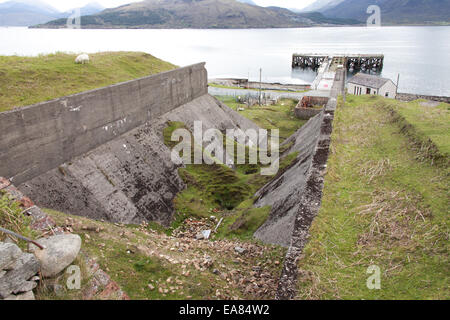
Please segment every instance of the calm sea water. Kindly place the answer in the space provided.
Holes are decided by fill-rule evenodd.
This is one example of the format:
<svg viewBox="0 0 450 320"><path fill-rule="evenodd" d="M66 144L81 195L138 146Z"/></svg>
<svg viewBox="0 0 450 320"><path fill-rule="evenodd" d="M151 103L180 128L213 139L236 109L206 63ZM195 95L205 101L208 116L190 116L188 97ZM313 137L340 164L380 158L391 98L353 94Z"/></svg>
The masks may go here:
<svg viewBox="0 0 450 320"><path fill-rule="evenodd" d="M69 52L130 51L143 51L181 66L187 65L203 61L207 63L209 77L249 77L253 80L259 80L259 69L263 68L263 81L287 83L311 83L315 76L313 72L298 72L291 69L292 53L385 53L385 65L382 75L395 81L400 73L400 92L450 96L450 27L387 27L375 28L353 27L334 28L216 30L70 30L66 29L56 30L18 28L0 28L0 55L34 55L59 51Z"/></svg>

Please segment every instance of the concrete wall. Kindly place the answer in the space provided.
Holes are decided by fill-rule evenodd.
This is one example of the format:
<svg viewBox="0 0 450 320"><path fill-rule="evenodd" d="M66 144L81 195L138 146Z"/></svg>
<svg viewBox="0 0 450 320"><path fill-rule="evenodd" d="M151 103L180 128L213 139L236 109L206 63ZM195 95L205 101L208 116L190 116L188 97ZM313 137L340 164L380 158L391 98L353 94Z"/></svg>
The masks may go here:
<svg viewBox="0 0 450 320"><path fill-rule="evenodd" d="M296 161L280 178L279 183L290 185L290 189L280 190L277 186L273 186L273 192L272 199L277 199L272 208L270 219L272 219L272 225L265 224L259 231L266 226L266 232L289 232L290 237L285 240L281 239L271 239L278 241L282 241L289 246L284 262L275 299L282 300L294 299L297 295L298 285L298 261L309 238L309 230L321 207L323 189L328 158L330 152L331 136L333 129L333 121L337 106L338 96L341 92L344 79L344 69L337 69L335 80L331 91L330 98L322 113L311 120L308 128L309 134L299 129L293 149L299 151L299 156ZM263 232L260 236L267 237ZM287 216L282 212L288 212Z"/></svg>
<svg viewBox="0 0 450 320"><path fill-rule="evenodd" d="M294 113L296 117L302 120L308 120L320 113L323 109L313 108L315 106L320 106L324 107L328 102L329 98L327 97L304 96L299 102L294 110Z"/></svg>
<svg viewBox="0 0 450 320"><path fill-rule="evenodd" d="M0 176L12 179L18 185L52 169L109 141L157 117L197 98L207 93L207 72L203 63L151 76L41 103L7 112L0 113Z"/></svg>
<svg viewBox="0 0 450 320"><path fill-rule="evenodd" d="M251 128L257 130L257 126L210 95L204 95L158 117L80 156L71 159L69 163L65 163L18 186L19 190L31 198L38 206L93 219L130 224L139 224L145 221L154 221L168 227L173 220L174 209L174 197L187 186L178 174L178 169L183 166L174 163L171 158L171 149L165 145L163 134L168 122L175 121L183 122L192 131L195 121L202 121L204 131L213 128L223 131L240 128L245 131Z"/></svg>
<svg viewBox="0 0 450 320"><path fill-rule="evenodd" d="M298 107L294 109L295 116L300 119L303 120L308 120L322 112L322 109L306 108L298 108Z"/></svg>

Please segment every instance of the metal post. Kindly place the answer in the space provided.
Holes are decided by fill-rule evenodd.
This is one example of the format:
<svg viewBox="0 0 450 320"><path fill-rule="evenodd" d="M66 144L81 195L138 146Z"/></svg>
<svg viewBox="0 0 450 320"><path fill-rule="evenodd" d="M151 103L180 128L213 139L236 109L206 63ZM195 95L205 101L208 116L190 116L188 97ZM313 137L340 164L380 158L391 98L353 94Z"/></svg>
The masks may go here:
<svg viewBox="0 0 450 320"><path fill-rule="evenodd" d="M33 240L16 233L12 231L5 229L1 227L0 228L0 232L2 232L23 240L27 242L31 243L37 246L39 249L44 250L45 248L41 245Z"/></svg>
<svg viewBox="0 0 450 320"><path fill-rule="evenodd" d="M347 58L344 58L344 71L343 88L343 106L345 106L346 100L346 89L347 73Z"/></svg>
<svg viewBox="0 0 450 320"><path fill-rule="evenodd" d="M261 107L261 103L262 87L262 68L260 68L260 85L259 100L259 104Z"/></svg>
<svg viewBox="0 0 450 320"><path fill-rule="evenodd" d="M400 75L401 74L398 74L397 83L396 90L396 94L395 98L397 98L399 85Z"/></svg>

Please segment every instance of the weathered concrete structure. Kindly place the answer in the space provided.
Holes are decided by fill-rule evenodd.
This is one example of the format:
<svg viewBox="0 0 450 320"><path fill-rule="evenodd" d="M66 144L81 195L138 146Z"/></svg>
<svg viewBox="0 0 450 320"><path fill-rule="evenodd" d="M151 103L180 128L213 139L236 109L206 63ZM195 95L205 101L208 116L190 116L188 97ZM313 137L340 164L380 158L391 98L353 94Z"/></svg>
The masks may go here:
<svg viewBox="0 0 450 320"><path fill-rule="evenodd" d="M342 68L337 70L330 97L324 109L284 143L287 144L293 143L287 153L295 152L299 153L295 161L287 168L260 190L256 195L255 206L260 207L271 205L272 207L269 218L255 234L256 238L268 243L277 244L288 247L280 280L277 295L277 299L293 299L296 294L298 272L297 267L297 261L307 242L310 227L321 206L322 193L324 182L324 176L329 153L334 115L337 105L338 94L343 90L344 72Z"/></svg>
<svg viewBox="0 0 450 320"><path fill-rule="evenodd" d="M115 222L130 223L140 223L144 221L155 221L167 226L171 222L174 212L173 198L187 186L178 175L178 166L171 160L171 150L164 144L163 131L169 121L180 121L193 130L194 121L202 121L204 129L215 128L221 130L241 128L245 130L250 128L259 129L256 125L224 105L207 93L207 73L203 63L149 77L71 96L0 114L0 123L5 126L0 141L0 173L14 181L20 190L34 200L37 205L73 214Z"/></svg>
<svg viewBox="0 0 450 320"><path fill-rule="evenodd" d="M325 97L304 96L294 109L294 113L296 117L302 120L308 120L322 112L323 108L328 102L329 98Z"/></svg>
<svg viewBox="0 0 450 320"><path fill-rule="evenodd" d="M48 171L113 139L157 117L197 98L207 93L207 73L203 63L187 67L78 94L34 105L0 113L0 127L2 131L0 141L0 175L13 180L18 185Z"/></svg>

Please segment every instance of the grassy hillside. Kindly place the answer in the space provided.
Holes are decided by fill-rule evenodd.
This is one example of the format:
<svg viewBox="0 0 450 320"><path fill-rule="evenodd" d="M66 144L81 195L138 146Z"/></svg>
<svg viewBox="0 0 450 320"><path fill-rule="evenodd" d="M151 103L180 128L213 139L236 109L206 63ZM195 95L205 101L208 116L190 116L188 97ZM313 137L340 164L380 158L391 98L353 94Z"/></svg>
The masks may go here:
<svg viewBox="0 0 450 320"><path fill-rule="evenodd" d="M397 111L399 115L403 117L407 123L411 124L415 129L418 135L430 139L437 148L439 152L447 157L450 155L450 141L449 137L450 115L450 108L449 104L428 102L424 100L418 100L408 103L396 103L393 108Z"/></svg>
<svg viewBox="0 0 450 320"><path fill-rule="evenodd" d="M76 55L60 53L35 57L0 56L0 112L12 109L16 107L24 106L117 83L162 72L175 68L175 66L145 53L135 52L104 52L90 55L91 63L83 65L75 64Z"/></svg>
<svg viewBox="0 0 450 320"><path fill-rule="evenodd" d="M449 140L448 105L428 109L425 114L417 102L405 104L379 97L361 97L349 96L347 106L337 109L332 140L332 153L328 164L322 208L311 229L311 240L305 250L303 259L299 263L299 299L448 299L450 295L449 284L449 245L448 238L450 225L448 217L450 183L448 166L431 161L427 148L417 149L416 145L430 138L445 149L444 137ZM369 290L365 283L370 276L366 271L370 265L377 265L381 270L381 290ZM418 129L412 136L403 119L396 116L391 109L400 110ZM434 131L428 131L430 120L434 123Z"/></svg>

